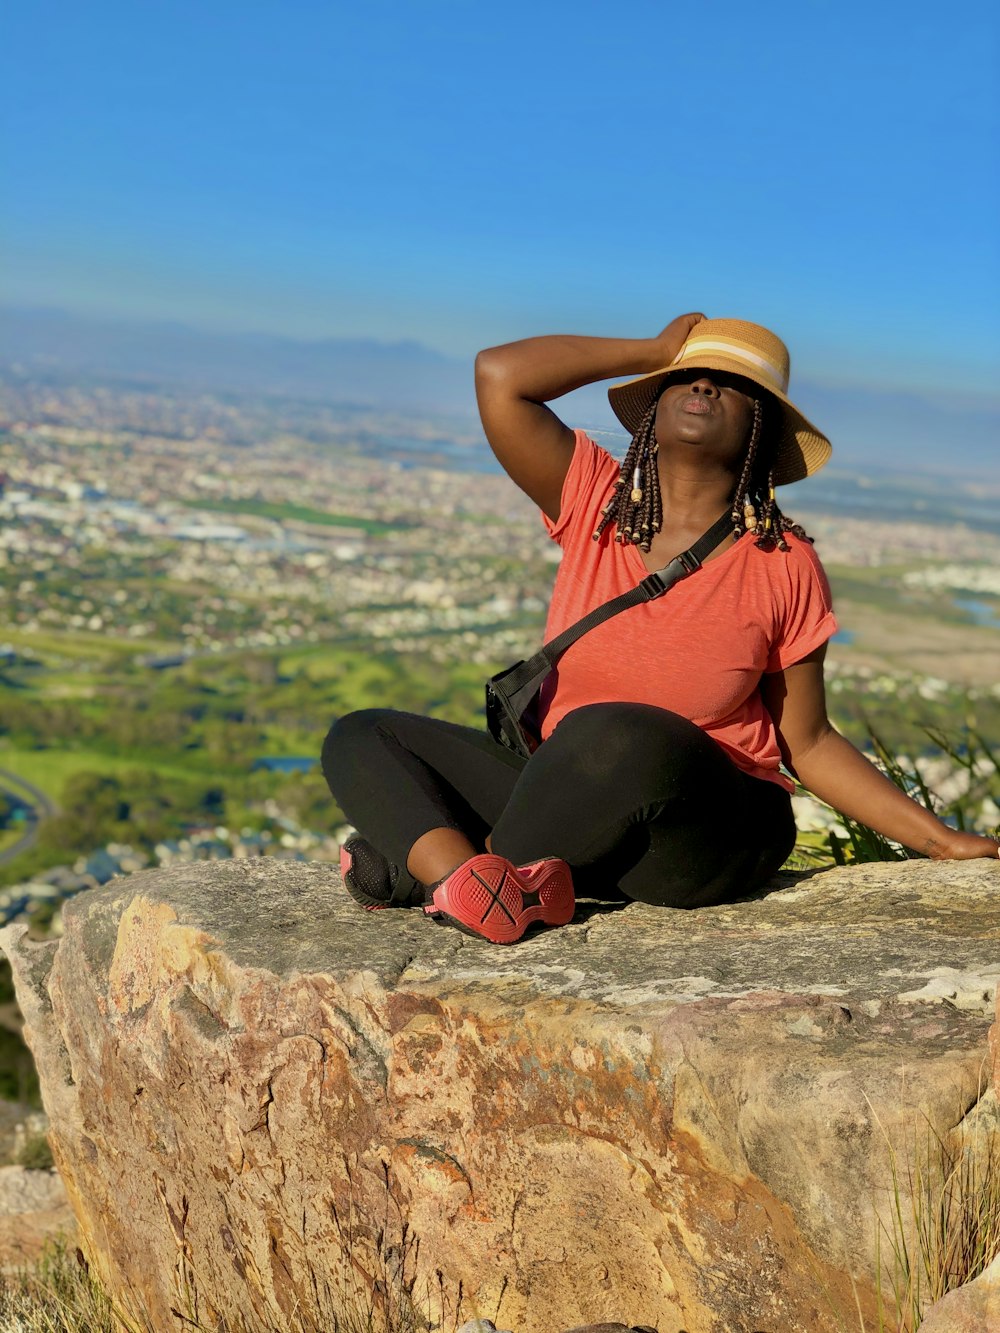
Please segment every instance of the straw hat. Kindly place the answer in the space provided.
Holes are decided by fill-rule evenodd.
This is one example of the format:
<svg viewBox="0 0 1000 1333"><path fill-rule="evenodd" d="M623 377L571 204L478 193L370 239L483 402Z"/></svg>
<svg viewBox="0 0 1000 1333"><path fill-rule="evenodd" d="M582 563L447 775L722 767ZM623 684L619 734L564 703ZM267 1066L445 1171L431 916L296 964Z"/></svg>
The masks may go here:
<svg viewBox="0 0 1000 1333"><path fill-rule="evenodd" d="M609 398L615 414L630 433L634 434L664 385L679 373L696 369L725 371L761 386L780 408L780 425L773 470L774 484L788 484L815 473L827 462L833 449L828 439L813 426L786 396L791 361L785 344L773 333L758 325L734 319L708 319L696 324L672 363L668 367L609 389Z"/></svg>

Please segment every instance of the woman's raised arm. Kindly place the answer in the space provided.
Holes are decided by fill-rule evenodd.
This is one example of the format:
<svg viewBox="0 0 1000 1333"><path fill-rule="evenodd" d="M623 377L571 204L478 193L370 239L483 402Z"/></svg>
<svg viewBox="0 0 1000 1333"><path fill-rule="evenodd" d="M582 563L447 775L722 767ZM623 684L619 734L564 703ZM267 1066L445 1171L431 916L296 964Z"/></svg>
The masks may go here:
<svg viewBox="0 0 1000 1333"><path fill-rule="evenodd" d="M508 476L553 520L558 519L562 488L574 446L574 434L545 404L581 386L604 379L649 373L670 365L693 327L705 317L698 312L676 317L657 337L645 339L615 339L568 335L539 336L480 351L476 361L476 388L480 413L487 439Z"/></svg>

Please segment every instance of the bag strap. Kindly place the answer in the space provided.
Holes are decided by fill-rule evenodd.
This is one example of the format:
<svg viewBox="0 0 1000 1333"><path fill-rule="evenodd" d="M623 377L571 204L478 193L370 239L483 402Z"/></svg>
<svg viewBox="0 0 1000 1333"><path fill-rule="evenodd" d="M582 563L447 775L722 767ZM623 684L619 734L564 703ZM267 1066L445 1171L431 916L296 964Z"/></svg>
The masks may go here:
<svg viewBox="0 0 1000 1333"><path fill-rule="evenodd" d="M732 518L728 510L687 550L674 557L666 566L649 574L635 587L595 608L548 643L529 659L509 670L504 676L505 691L511 696L535 681L540 672L551 670L559 656L588 631L623 611L662 596L677 582L698 570L705 559L732 529ZM525 698L524 707L531 700Z"/></svg>

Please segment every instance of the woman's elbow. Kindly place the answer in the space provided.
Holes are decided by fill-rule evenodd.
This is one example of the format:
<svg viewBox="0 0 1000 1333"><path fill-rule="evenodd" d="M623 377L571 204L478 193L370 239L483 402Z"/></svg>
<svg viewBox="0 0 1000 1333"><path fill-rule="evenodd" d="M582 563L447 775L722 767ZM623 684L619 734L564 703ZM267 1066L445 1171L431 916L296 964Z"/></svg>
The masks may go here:
<svg viewBox="0 0 1000 1333"><path fill-rule="evenodd" d="M828 718L825 722L810 730L790 737L786 734L779 736L779 744L785 766L805 785L810 785L803 775L818 760L821 766L828 743L833 739L834 743L842 739Z"/></svg>
<svg viewBox="0 0 1000 1333"><path fill-rule="evenodd" d="M477 354L475 362L475 382L478 387L500 383L504 377L503 346L483 349Z"/></svg>

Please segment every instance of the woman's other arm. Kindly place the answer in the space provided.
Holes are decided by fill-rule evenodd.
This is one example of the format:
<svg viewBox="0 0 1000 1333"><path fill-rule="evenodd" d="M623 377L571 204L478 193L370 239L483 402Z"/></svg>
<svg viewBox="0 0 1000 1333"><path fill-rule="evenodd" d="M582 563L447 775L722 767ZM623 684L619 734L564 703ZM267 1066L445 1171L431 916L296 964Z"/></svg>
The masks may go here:
<svg viewBox="0 0 1000 1333"><path fill-rule="evenodd" d="M1000 845L993 839L954 830L902 792L833 727L827 716L823 675L825 645L786 670L762 676L761 692L777 730L785 765L809 791L848 817L866 824L880 834L933 859L967 859L998 856Z"/></svg>
<svg viewBox="0 0 1000 1333"><path fill-rule="evenodd" d="M511 479L554 521L558 519L562 489L574 448L574 434L545 404L583 385L605 379L650 373L671 364L692 328L705 317L695 312L677 317L654 339L613 339L568 335L550 335L522 340L481 351L476 359L476 388L480 414L489 444Z"/></svg>

